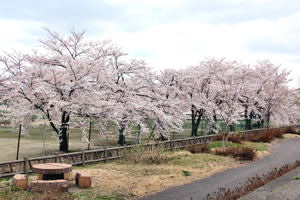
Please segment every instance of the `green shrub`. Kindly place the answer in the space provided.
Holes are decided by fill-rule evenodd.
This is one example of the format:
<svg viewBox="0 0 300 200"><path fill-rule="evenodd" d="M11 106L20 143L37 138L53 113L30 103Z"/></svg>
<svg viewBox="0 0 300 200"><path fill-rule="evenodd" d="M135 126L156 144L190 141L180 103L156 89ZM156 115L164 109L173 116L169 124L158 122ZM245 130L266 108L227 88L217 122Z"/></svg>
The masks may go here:
<svg viewBox="0 0 300 200"><path fill-rule="evenodd" d="M223 147L223 141L215 141L213 142L208 144L209 149L210 148L214 148ZM242 145L235 143L234 143L230 141L227 143L228 148L229 147L239 147Z"/></svg>
<svg viewBox="0 0 300 200"><path fill-rule="evenodd" d="M182 170L183 175L186 176L191 176L191 172L184 170Z"/></svg>
<svg viewBox="0 0 300 200"><path fill-rule="evenodd" d="M16 192L16 191L20 191L19 187L15 186L11 186L11 191Z"/></svg>

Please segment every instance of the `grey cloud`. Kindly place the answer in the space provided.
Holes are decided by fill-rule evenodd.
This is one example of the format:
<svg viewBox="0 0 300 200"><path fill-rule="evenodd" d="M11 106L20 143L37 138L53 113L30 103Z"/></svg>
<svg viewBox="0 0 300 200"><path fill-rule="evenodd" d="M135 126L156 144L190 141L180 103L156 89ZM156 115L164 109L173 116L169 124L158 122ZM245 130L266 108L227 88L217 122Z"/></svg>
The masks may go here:
<svg viewBox="0 0 300 200"><path fill-rule="evenodd" d="M23 20L29 20L40 21L52 25L71 25L76 24L79 26L84 26L95 20L99 20L108 21L117 19L121 18L122 8L115 6L111 6L104 3L100 1L93 0L79 1L65 0L61 1L61 0L38 1L34 0L12 0L1 4L0 11L0 18L8 19Z"/></svg>
<svg viewBox="0 0 300 200"><path fill-rule="evenodd" d="M224 24L240 23L260 19L276 20L285 17L292 15L300 11L300 2L295 0L281 0L271 1L267 2L258 0L247 1L219 0L204 0L200 1L194 0L192 1L188 1L177 10L177 16L180 17L190 18L199 21L218 24Z"/></svg>
<svg viewBox="0 0 300 200"><path fill-rule="evenodd" d="M189 21L193 21L195 25L199 22L218 24L230 24L239 23L259 19L269 19L276 20L294 14L300 10L300 1L294 0L277 0L272 2L266 3L266 1L254 0L250 1L218 0L192 0L186 1L176 7L162 7L158 4L152 7L142 7L143 11L138 14L129 14L127 9L133 9L135 5L131 3L127 4L117 5L108 4L100 0L62 0L51 0L47 1L27 0L11 0L1 4L0 11L0 18L23 20L30 20L39 21L44 23L51 28L59 29L64 31L74 28L78 30L84 29L88 29L88 33L93 35L100 34L104 27L95 27L96 22L110 22L115 24L124 31L129 32L138 32L150 27L160 24L164 24L183 19Z"/></svg>

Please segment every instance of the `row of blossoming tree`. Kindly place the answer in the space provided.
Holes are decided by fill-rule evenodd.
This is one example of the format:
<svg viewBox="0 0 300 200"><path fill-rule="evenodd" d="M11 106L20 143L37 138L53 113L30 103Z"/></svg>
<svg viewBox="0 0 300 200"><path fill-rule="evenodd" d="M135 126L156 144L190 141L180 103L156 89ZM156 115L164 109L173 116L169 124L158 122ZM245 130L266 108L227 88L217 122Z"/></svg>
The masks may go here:
<svg viewBox="0 0 300 200"><path fill-rule="evenodd" d="M287 86L289 73L268 61L260 61L254 66L245 65L238 62L212 58L203 61L198 65L179 70L165 70L157 73L147 66L143 60L129 59L126 53L109 41L89 41L84 38L84 32L71 32L67 37L48 29L49 38L40 41L42 45L30 53L6 53L0 57L1 76L0 83L3 92L1 96L2 100L7 102L7 113L11 120L24 120L25 116L42 115L48 120L49 124L59 137L59 151L68 151L68 126L71 118L87 117L102 125L113 121L118 126L119 138L119 144L125 144L125 131L133 126L138 127L138 133L139 137L145 126L159 134L161 139L168 139L168 133L181 130L186 113L191 113L192 127L191 136L197 136L197 130L201 121L205 120L208 125L208 131L217 133L220 129L216 120L221 119L225 124L224 136L228 134L230 126L237 123L239 119L246 119L246 128L251 129L251 120L268 125L273 124L285 124L294 123L298 118L298 109L296 105L296 92Z"/></svg>

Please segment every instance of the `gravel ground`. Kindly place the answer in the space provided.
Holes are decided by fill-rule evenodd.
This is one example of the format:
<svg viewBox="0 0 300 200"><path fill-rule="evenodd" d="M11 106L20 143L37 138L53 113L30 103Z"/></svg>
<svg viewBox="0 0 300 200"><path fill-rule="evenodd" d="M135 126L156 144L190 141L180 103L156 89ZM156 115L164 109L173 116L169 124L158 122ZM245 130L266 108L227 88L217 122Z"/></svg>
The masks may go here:
<svg viewBox="0 0 300 200"><path fill-rule="evenodd" d="M208 194L212 194L220 188L233 188L246 181L250 177L257 175L265 174L273 168L276 167L280 167L287 163L292 163L300 159L300 138L288 138L276 142L272 145L271 154L259 160L250 163L240 167L227 170L216 174L207 178L183 185L170 188L161 192L142 198L142 199L147 200L192 200L200 200L205 198Z"/></svg>

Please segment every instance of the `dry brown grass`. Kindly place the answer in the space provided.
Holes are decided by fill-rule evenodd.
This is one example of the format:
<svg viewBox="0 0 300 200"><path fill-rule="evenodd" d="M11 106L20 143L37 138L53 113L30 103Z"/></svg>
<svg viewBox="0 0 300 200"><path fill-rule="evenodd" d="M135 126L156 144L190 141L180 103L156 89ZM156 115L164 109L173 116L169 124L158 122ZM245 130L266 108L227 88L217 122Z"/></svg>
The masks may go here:
<svg viewBox="0 0 300 200"><path fill-rule="evenodd" d="M190 152L194 154L195 153L209 153L210 151L209 146L208 148L208 144L199 144L197 145L191 145L187 146L184 148L185 150Z"/></svg>
<svg viewBox="0 0 300 200"><path fill-rule="evenodd" d="M254 160L254 159L256 156L256 152L253 148L247 147L220 147L222 148L217 148L215 149L215 153L218 155L226 156L230 156L238 160Z"/></svg>
<svg viewBox="0 0 300 200"><path fill-rule="evenodd" d="M288 133L286 133L285 135L284 133L284 138L299 138L300 136L300 135Z"/></svg>
<svg viewBox="0 0 300 200"><path fill-rule="evenodd" d="M42 156L43 149L43 145L42 141L34 139L21 138L20 144L20 148L19 159L23 159L24 156L33 157ZM1 138L0 141L0 152L5 152L0 157L0 162L2 162L16 159L17 139L13 138ZM50 152L56 152L58 149L58 141L55 139L51 140L47 140L45 145L46 153L46 154ZM86 144L79 141L75 142L72 142L72 147L79 148L77 149L82 149L86 148Z"/></svg>
<svg viewBox="0 0 300 200"><path fill-rule="evenodd" d="M75 169L74 174L78 171L87 172L91 174L93 182L92 192L106 195L117 194L124 196L128 199L140 197L164 190L170 187L184 184L207 177L213 174L229 168L237 167L242 164L233 159L210 154L192 154L189 152L181 151L182 152L177 152L168 155L171 162L159 165L134 164L120 163L116 164L115 162L111 163L94 165L91 167ZM191 176L184 176L183 171L187 171L191 173Z"/></svg>

